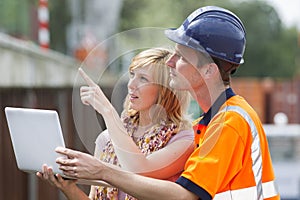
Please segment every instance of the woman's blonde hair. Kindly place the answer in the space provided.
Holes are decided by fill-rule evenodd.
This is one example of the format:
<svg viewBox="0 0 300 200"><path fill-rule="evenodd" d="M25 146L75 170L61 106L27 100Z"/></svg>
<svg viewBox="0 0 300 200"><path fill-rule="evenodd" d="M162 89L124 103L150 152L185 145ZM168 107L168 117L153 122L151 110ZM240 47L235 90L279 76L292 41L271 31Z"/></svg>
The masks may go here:
<svg viewBox="0 0 300 200"><path fill-rule="evenodd" d="M150 66L153 68L153 77L154 83L159 86L159 92L158 99L156 103L160 106L158 110L157 108L153 114L157 123L163 119L168 123L172 123L176 124L179 129L187 129L191 127L187 113L187 111L190 101L190 94L186 91L181 91L175 90L169 87L170 77L169 68L166 64L167 59L169 58L172 53L171 51L165 48L152 48L141 52L134 57L129 67L129 72L135 69L143 67ZM131 116L135 115L138 111L132 110L129 106L129 96L127 95L124 105L124 112Z"/></svg>

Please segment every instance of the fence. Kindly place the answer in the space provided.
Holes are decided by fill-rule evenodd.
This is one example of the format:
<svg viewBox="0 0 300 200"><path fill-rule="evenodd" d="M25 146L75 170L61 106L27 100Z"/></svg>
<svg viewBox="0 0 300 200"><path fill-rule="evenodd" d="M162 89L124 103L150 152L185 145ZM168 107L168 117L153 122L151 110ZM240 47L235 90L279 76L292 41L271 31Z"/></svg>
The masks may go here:
<svg viewBox="0 0 300 200"><path fill-rule="evenodd" d="M77 134L73 119L72 102L72 88L61 88L51 89L47 88L31 89L10 88L8 89L0 89L0 106L1 110L0 121L1 121L0 144L0 199L21 200L42 200L65 199L65 198L59 191L40 180L34 175L27 174L17 169L17 167L8 130L7 124L4 113L4 106L11 106L28 107L35 108L52 109L57 110L60 116L62 128L64 135L66 144L68 147L83 151L87 151ZM87 193L90 187L85 186L80 187Z"/></svg>

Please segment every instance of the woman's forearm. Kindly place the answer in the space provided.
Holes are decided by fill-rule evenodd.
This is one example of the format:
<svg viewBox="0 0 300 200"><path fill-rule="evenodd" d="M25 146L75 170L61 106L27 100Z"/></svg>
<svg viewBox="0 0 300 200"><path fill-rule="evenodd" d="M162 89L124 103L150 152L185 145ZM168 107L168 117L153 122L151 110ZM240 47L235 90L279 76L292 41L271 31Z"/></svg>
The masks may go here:
<svg viewBox="0 0 300 200"><path fill-rule="evenodd" d="M127 134L126 130L124 127L123 123L114 107L111 104L106 110L106 112L103 112L102 115L103 117L109 133L110 137L115 145L127 152L138 154L142 154L138 147L137 146L133 141L131 137Z"/></svg>
<svg viewBox="0 0 300 200"><path fill-rule="evenodd" d="M147 156L144 155L138 147L128 135L118 114L113 107L107 109L108 112L103 113L103 115L108 131L110 137L113 143L114 150L123 169L136 173L156 178L166 179L178 173L183 170L184 163L192 151L193 149L193 141L184 139L178 140L151 154ZM182 134L180 131L178 134Z"/></svg>

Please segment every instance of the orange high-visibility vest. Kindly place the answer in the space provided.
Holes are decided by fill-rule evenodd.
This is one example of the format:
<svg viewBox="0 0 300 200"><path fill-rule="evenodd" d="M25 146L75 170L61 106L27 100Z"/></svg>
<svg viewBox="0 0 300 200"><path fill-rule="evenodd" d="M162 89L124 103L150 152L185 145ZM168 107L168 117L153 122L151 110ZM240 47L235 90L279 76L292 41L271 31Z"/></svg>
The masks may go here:
<svg viewBox="0 0 300 200"><path fill-rule="evenodd" d="M279 194L276 187L274 174L270 154L266 137L260 120L256 113L246 101L242 97L233 95L224 102L216 113L208 122L208 124L198 123L202 118L198 119L194 125L195 133L195 150L186 163L184 171L181 176L176 182L197 195L203 200L207 199L222 200L259 200L266 199L271 200L280 199Z"/></svg>

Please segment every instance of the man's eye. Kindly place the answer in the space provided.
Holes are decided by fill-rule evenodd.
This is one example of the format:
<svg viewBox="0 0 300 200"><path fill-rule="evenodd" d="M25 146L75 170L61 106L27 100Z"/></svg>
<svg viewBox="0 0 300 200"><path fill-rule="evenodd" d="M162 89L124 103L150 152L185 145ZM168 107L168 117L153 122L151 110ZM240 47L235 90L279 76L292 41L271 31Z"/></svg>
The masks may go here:
<svg viewBox="0 0 300 200"><path fill-rule="evenodd" d="M181 56L180 59L185 62L190 63L185 57Z"/></svg>
<svg viewBox="0 0 300 200"><path fill-rule="evenodd" d="M178 60L186 61L185 57L184 57L180 54L176 53L178 54L175 55Z"/></svg>
<svg viewBox="0 0 300 200"><path fill-rule="evenodd" d="M181 55L177 53L174 55L177 59L181 58Z"/></svg>
<svg viewBox="0 0 300 200"><path fill-rule="evenodd" d="M179 56L179 59L186 61L185 57L181 56Z"/></svg>

